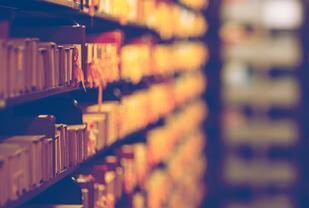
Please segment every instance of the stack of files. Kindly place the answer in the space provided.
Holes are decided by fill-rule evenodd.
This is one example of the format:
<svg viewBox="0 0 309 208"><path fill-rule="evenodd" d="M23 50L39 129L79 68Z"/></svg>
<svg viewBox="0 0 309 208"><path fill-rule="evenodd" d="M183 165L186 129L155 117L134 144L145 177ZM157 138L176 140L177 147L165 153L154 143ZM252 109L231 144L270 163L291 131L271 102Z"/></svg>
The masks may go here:
<svg viewBox="0 0 309 208"><path fill-rule="evenodd" d="M110 102L105 102L101 105L92 105L83 107L82 112L83 110L83 122L88 124L88 129L87 127L88 135L93 135L94 137L90 139L94 142L94 150L99 150L114 143L119 137L119 115L120 117L119 110L119 102L112 102L108 101Z"/></svg>
<svg viewBox="0 0 309 208"><path fill-rule="evenodd" d="M58 45L53 42L41 42L36 38L14 38L10 39L0 39L0 71L2 75L0 81L0 98L10 98L26 94L30 92L46 90L62 86L69 86L77 82L76 67L76 61L81 54L81 47L78 45Z"/></svg>
<svg viewBox="0 0 309 208"><path fill-rule="evenodd" d="M102 41L98 43L87 43L86 46L87 55L86 53L87 71L87 81L90 87L102 85L103 81L105 84L120 80L119 61L118 48L117 43L111 42L105 43L101 43Z"/></svg>
<svg viewBox="0 0 309 208"><path fill-rule="evenodd" d="M87 80L90 87L93 85L98 85L101 80L105 84L121 80L120 79L120 56L119 56L123 39L124 38L122 32L118 31L113 31L111 32L107 32L95 34L87 35L87 42L85 45L85 52L86 70Z"/></svg>

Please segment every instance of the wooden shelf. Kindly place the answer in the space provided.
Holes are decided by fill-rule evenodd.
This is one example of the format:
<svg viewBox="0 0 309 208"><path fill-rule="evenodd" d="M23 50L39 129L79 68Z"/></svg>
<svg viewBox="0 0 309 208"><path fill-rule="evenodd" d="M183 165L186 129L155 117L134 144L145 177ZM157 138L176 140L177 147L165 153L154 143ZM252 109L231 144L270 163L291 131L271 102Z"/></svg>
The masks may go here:
<svg viewBox="0 0 309 208"><path fill-rule="evenodd" d="M161 40L160 34L155 30L145 25L136 23L134 22L129 22L125 24L122 24L116 19L107 15L98 13L93 16L84 11L79 11L74 14L71 18L76 20L79 24L85 25L88 31L95 32L101 32L115 30L120 30L126 34L126 38L130 40L130 36L137 36L145 34L153 35L152 36L159 40Z"/></svg>
<svg viewBox="0 0 309 208"><path fill-rule="evenodd" d="M74 22L85 25L87 28L87 30L101 32L113 30L120 30L129 35L129 36L145 34L151 34L159 40L161 39L159 33L153 29L148 27L145 25L133 22L130 22L125 24L121 24L118 19L111 17L107 15L98 13L93 16L86 12L80 9L80 5L76 3L73 3L67 0L40 0L22 1L12 0L14 1L6 0L0 0L0 7L7 7L11 9L14 13L14 21L21 25L46 24L46 22L51 25L65 23Z"/></svg>
<svg viewBox="0 0 309 208"><path fill-rule="evenodd" d="M86 92L81 86L71 87L66 86L62 86L56 88L42 91L32 92L26 94L11 98L5 99L0 99L0 111L12 107L40 100L59 95L64 95L70 93L74 93L75 97L82 101L84 100L85 96L89 97L93 96L96 100L98 92L98 88L90 88L86 87ZM119 96L130 94L134 91L141 90L147 88L149 85L157 83L162 83L162 82L172 78L172 74L171 76L161 77L156 77L152 76L144 77L140 82L135 84L125 81L121 80L116 82L110 83L105 87L103 95L105 100L111 100L120 99L115 94L114 90L116 89L121 90Z"/></svg>
<svg viewBox="0 0 309 208"><path fill-rule="evenodd" d="M55 10L53 9L57 9L59 12L59 9L68 10L79 10L80 8L80 4L75 2L73 2L66 0L31 0L27 1L9 0L1 0L0 2L0 6L7 6L12 7L16 9L27 10L41 10L45 12L51 12Z"/></svg>
<svg viewBox="0 0 309 208"><path fill-rule="evenodd" d="M62 94L74 91L80 89L80 87L71 87L64 86L55 88L52 89L35 92L28 93L23 95L11 98L5 99L0 99L0 110L2 110L6 108L11 107L22 104L38 100L43 99L48 97Z"/></svg>
<svg viewBox="0 0 309 208"><path fill-rule="evenodd" d="M0 0L0 6L9 6L14 12L14 21L16 26L21 25L23 26L28 25L46 25L44 24L55 25L79 23L86 26L88 32L102 32L114 30L122 30L126 35L126 39L130 40L131 38L138 37L142 35L150 35L156 39L159 43L169 43L178 40L189 40L190 37L186 38L176 38L176 37L165 39L161 37L158 31L141 23L133 22L129 22L125 24L121 24L118 19L109 16L104 14L97 13L92 16L88 13L80 9L80 5L76 3L73 3L67 0L30 0L31 3L27 2L14 0L15 1L5 0ZM202 37L194 37L190 39L199 39Z"/></svg>

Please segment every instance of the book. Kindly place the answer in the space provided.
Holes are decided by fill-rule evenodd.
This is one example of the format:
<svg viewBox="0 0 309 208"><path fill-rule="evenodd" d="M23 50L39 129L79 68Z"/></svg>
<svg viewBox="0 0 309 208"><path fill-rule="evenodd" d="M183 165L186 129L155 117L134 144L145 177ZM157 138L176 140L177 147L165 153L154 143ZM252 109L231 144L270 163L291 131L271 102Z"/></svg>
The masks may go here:
<svg viewBox="0 0 309 208"><path fill-rule="evenodd" d="M75 128L73 127L68 126L67 131L68 131L69 145L69 155L70 167L76 166L78 163L78 141L77 132Z"/></svg>
<svg viewBox="0 0 309 208"><path fill-rule="evenodd" d="M67 71L66 73L68 63L67 62L65 50L64 46L60 45L57 46L58 52L58 59L59 75L59 84L62 86L66 84L67 83L66 76Z"/></svg>
<svg viewBox="0 0 309 208"><path fill-rule="evenodd" d="M44 69L45 65L44 60L47 54L47 50L44 48L38 48L37 66L38 70L37 71L36 82L35 80L36 86L36 90L40 91L46 89L45 74Z"/></svg>
<svg viewBox="0 0 309 208"><path fill-rule="evenodd" d="M39 48L47 50L43 54L43 66L42 70L44 70L45 85L45 89L51 89L55 87L56 87L56 74L59 74L58 69L58 67L56 67L56 44L52 42L44 42L46 43L41 42L38 46Z"/></svg>
<svg viewBox="0 0 309 208"><path fill-rule="evenodd" d="M61 134L62 133L58 130L56 130L54 142L55 146L54 144L55 150L55 172L56 174L60 174L62 170L62 160L61 162L62 158L61 145L61 139L63 138L60 138Z"/></svg>
<svg viewBox="0 0 309 208"><path fill-rule="evenodd" d="M1 75L0 88L0 98L7 98L8 94L7 83L8 82L7 75L8 77L7 72L8 72L7 69L8 65L7 60L8 62L7 45L7 40L3 39L0 39L0 72L2 76Z"/></svg>
<svg viewBox="0 0 309 208"><path fill-rule="evenodd" d="M65 79L67 84L69 85L73 83L73 55L74 49L73 45L64 45L65 49L65 53L66 63L65 65L66 67L64 71L65 73Z"/></svg>
<svg viewBox="0 0 309 208"><path fill-rule="evenodd" d="M18 46L16 58L17 58L17 71L20 71L19 74L18 82L20 83L19 88L22 93L25 93L33 90L36 85L36 81L37 67L37 45L39 40L35 38L13 38L15 39L10 39Z"/></svg>
<svg viewBox="0 0 309 208"><path fill-rule="evenodd" d="M69 147L67 135L67 125L63 124L56 124L56 128L60 135L60 158L61 162L60 169L63 170L68 167L69 167L68 156L69 150L68 146Z"/></svg>
<svg viewBox="0 0 309 208"><path fill-rule="evenodd" d="M86 132L87 125L83 124L79 125L68 125L67 128L69 143L69 154L70 166L74 166L82 162L88 158L88 149L87 151L88 138Z"/></svg>
<svg viewBox="0 0 309 208"><path fill-rule="evenodd" d="M8 71L6 79L7 79L7 93L8 97L13 97L17 95L17 87L15 84L15 76L17 73L15 72L17 67L16 66L16 57L14 51L14 45L13 41L9 40L8 39L7 46L7 69Z"/></svg>
<svg viewBox="0 0 309 208"><path fill-rule="evenodd" d="M110 102L105 102L100 106L98 105L84 106L82 110L85 116L85 119L91 117L86 115L89 114L95 114L99 115L100 114L105 115L106 119L106 129L105 133L103 133L106 139L106 145L110 145L115 142L119 137L120 139L120 134L119 130L120 126L119 119L120 115L120 111L119 107L120 103L116 101L108 101Z"/></svg>
<svg viewBox="0 0 309 208"><path fill-rule="evenodd" d="M106 116L103 114L98 114L92 113L94 114L83 114L83 122L87 123L88 128L87 128L89 139L88 149L91 154L94 154L95 152L100 150L107 146L107 134L106 136L107 128L107 123Z"/></svg>
<svg viewBox="0 0 309 208"><path fill-rule="evenodd" d="M3 183L0 187L0 206L3 206L8 200L7 182L8 181L3 181ZM0 178L4 179L4 178L8 177L8 170L6 161L4 156L0 155Z"/></svg>
<svg viewBox="0 0 309 208"><path fill-rule="evenodd" d="M44 162L42 167L43 171L43 181L48 181L55 175L54 166L54 146L53 148L54 143L52 138L48 138L44 139L43 147L44 151L42 152L46 153L44 155Z"/></svg>

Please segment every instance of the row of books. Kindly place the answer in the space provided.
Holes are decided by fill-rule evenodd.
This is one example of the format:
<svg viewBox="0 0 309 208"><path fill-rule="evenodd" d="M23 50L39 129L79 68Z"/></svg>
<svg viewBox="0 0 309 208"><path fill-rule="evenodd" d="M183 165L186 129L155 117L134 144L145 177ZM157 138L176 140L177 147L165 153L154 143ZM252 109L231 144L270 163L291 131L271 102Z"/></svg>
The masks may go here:
<svg viewBox="0 0 309 208"><path fill-rule="evenodd" d="M170 114L178 108L201 96L206 86L203 74L201 72L198 72L181 76L174 81L169 81L171 82L152 85L149 89L136 91L134 94L122 97L121 102L106 102L101 105L97 105L89 106L85 108L83 117L85 122L88 123L89 129L96 126L95 122L104 123L107 118L109 123L109 131L111 136L105 144L111 144L118 138L123 138L139 129L143 128L152 123L156 122L159 118L164 117ZM112 112L108 119L103 113L108 110ZM139 109L140 114L136 114L136 109ZM93 131L98 131L95 127ZM102 147L103 143L98 146ZM87 115L91 113L93 115Z"/></svg>
<svg viewBox="0 0 309 208"><path fill-rule="evenodd" d="M0 64L1 75L0 88L0 97L3 98L14 97L35 90L43 90L57 87L67 85L69 86L77 82L76 72L81 65L81 61L78 57L81 53L81 47L77 45L58 45L52 42L39 42L39 40L35 38L22 38L18 39L0 39L0 55L1 59Z"/></svg>
<svg viewBox="0 0 309 208"><path fill-rule="evenodd" d="M147 134L147 140L149 156L148 157L150 167L154 167L163 161L168 161L170 157L172 151L182 140L185 135L189 135L193 130L197 129L202 126L203 122L207 117L207 106L201 100L197 100L183 108L181 111L173 115L166 120L165 126L151 130ZM160 149L160 151L156 150Z"/></svg>
<svg viewBox="0 0 309 208"><path fill-rule="evenodd" d="M126 80L137 84L143 77L150 76L167 76L178 72L195 70L199 69L204 65L208 58L207 49L201 42L179 42L172 44L153 44L149 41L140 40L139 42L127 44L119 48L119 42L97 43L90 43L86 44L87 50L87 78L90 83L110 82L117 81L120 79ZM96 40L99 38L93 38Z"/></svg>
<svg viewBox="0 0 309 208"><path fill-rule="evenodd" d="M165 125L156 129L151 130L146 136L146 143L138 143L131 145L124 145L114 150L114 154L98 160L95 165L85 169L77 176L75 180L79 185L81 189L83 203L81 207L107 207L111 208L116 207L162 207L164 203L170 206L189 207L198 207L201 201L203 194L202 181L205 169L205 159L203 156L203 149L205 142L205 138L199 129L200 129L205 113L205 108L201 100L188 106L175 115L170 117ZM161 152L156 150L161 147L163 151L164 146L168 146L163 156ZM165 163L165 169L158 169L158 163ZM29 205L29 207L47 207L47 205L37 205L33 206ZM185 200L180 203L179 199L187 195ZM153 158L158 158L155 164ZM57 207L57 205L48 205L51 207ZM185 191L190 189L190 194ZM189 121L190 126L186 125Z"/></svg>
<svg viewBox="0 0 309 208"><path fill-rule="evenodd" d="M151 86L149 90L145 90L139 91L132 96L122 98L123 108L120 108L122 122L121 120L120 134L121 136L126 135L135 131L138 129L146 127L149 124L155 122L158 118L166 116L170 114L178 108L195 99L202 95L202 93L205 88L205 83L203 78L199 79L193 79L197 76L194 75L190 77L192 82L187 82L181 83L186 86L178 87L181 82L176 82L176 84L172 82L168 83L158 84ZM135 112L135 109L139 109L140 113L138 116ZM203 77L203 74L197 75ZM125 122L129 120L133 122Z"/></svg>
<svg viewBox="0 0 309 208"><path fill-rule="evenodd" d="M205 189L203 179L207 170L207 161L204 155L205 136L198 131L190 135L185 135L185 138L170 155L169 160L165 162L166 168L152 171L149 175L146 184L146 190L147 196L144 196L146 204L138 207L150 207L154 208L165 207L178 207L182 208L191 207L199 207L203 206L201 203L204 197Z"/></svg>
<svg viewBox="0 0 309 208"><path fill-rule="evenodd" d="M159 117L168 115L174 110L176 106L171 106L171 100L168 100L170 94L165 95L171 87L170 84L158 84L151 87L151 89L138 92L132 95L124 97L121 102L107 102L100 105L85 106L81 109L83 113L83 124L78 125L56 124L56 117L49 115L39 115L34 118L18 117L4 120L0 131L2 135L18 135L7 138L0 145L3 150L0 155L3 156L1 170L1 174L5 175L4 179L11 178L7 182L12 183L0 190L1 196L0 201L3 206L8 200L15 200L25 192L30 190L49 180L56 175L66 170L67 168L76 166L84 161L97 152L110 145L118 139L123 137L156 121ZM187 106L182 114L186 115L174 123L176 131L178 123L183 125L181 132L191 127L202 120L204 114L204 106L200 102ZM15 171L19 173L15 177L9 178L10 175L14 176ZM10 191L6 192L6 187L11 187ZM138 107L140 114L135 114ZM15 141L16 145L12 147L10 143L14 143ZM190 125L186 124L191 117ZM159 104L158 99L164 101ZM26 143L27 147L20 145ZM13 164L24 164L17 166ZM188 84L188 88L193 87ZM164 104L164 109L160 104ZM193 94L195 97L199 94ZM12 164L11 161L17 161Z"/></svg>
<svg viewBox="0 0 309 208"><path fill-rule="evenodd" d="M105 40L110 36L117 40L103 43L87 43L85 47L87 52L85 55L87 64L84 77L83 68L82 44L60 45L50 42L40 42L35 38L4 39L0 41L0 71L2 75L0 79L0 98L5 99L27 94L27 93L46 90L56 88L60 86L76 86L77 83L83 80L89 84L89 87L96 86L121 80L126 80L135 83L139 82L144 76L167 76L176 72L196 70L201 68L207 58L207 50L202 43L196 43L182 42L169 45L152 45L146 42L125 45L121 47L121 41L114 36L121 35L118 33L111 35L106 33ZM92 41L98 40L92 36ZM169 60L177 60L172 62Z"/></svg>
<svg viewBox="0 0 309 208"><path fill-rule="evenodd" d="M202 14L197 11L194 12L176 4L166 1L146 0L148 1L138 0L132 1L126 0L122 1L102 0L96 1L91 0L87 1L83 1L83 10L91 15L104 16L112 18L120 22L121 24L134 23L147 26L158 31L163 38L180 37L198 37L203 35L207 29L207 23Z"/></svg>
<svg viewBox="0 0 309 208"><path fill-rule="evenodd" d="M0 143L1 154L0 152L1 164L0 168L1 182L2 186L0 188L0 205L3 206L9 201L13 201L17 199L26 192L32 190L51 179L57 174L59 174L67 168L75 166L83 161L89 156L87 152L87 146L86 125L63 125L65 124L53 125L56 130L56 133L53 138L52 135L43 135L43 133L47 131L39 127L43 128L43 123L51 125L55 121L54 117L42 115L36 118L31 120L31 125L29 130L22 135L14 136L3 136L4 141ZM23 119L12 119L17 122L30 122L30 119ZM48 133L52 134L52 129L50 129Z"/></svg>
<svg viewBox="0 0 309 208"><path fill-rule="evenodd" d="M83 207L87 208L96 207L109 207L111 208L116 207L117 201L119 201L124 193L131 193L133 190L135 184L134 173L135 158L134 157L135 148L132 146L127 146L125 145L116 151L116 155L108 156L102 160L96 165L89 168L84 173L77 176L76 181L80 185L81 189L83 202Z"/></svg>
<svg viewBox="0 0 309 208"><path fill-rule="evenodd" d="M203 188L202 181L205 170L205 159L203 156L203 149L205 142L205 138L199 130L200 122L193 125L186 131L179 133L176 131L186 126L186 122L177 122L181 120L188 121L196 121L188 112L181 112L176 117L172 116L171 120L165 126L152 130L148 135L146 139L147 143L139 143L131 145L125 145L116 150L114 156L108 156L98 164L89 168L77 177L76 181L80 184L83 196L83 207L121 207L118 203L125 194L127 200L124 207L161 207L165 205L180 207L197 207L201 201L203 196ZM165 146L170 146L168 153L168 157L164 158L159 156L162 153L154 150L160 149ZM157 166L153 162L153 158L158 158L158 163L166 163L166 168L158 170ZM193 108L197 111L201 110L197 103L188 108ZM187 199L184 201L179 199L183 197ZM172 142L176 139L178 143ZM157 146L158 142L162 145ZM171 142L174 144L170 147ZM137 192L134 190L142 190Z"/></svg>
<svg viewBox="0 0 309 208"><path fill-rule="evenodd" d="M117 139L122 138L157 121L159 118L166 117L178 108L187 104L201 96L205 88L205 82L203 74L199 71L194 73L186 74L181 76L174 81L152 85L149 89L140 90L130 95L122 97L121 102L113 101L104 102L100 105L85 106L82 108L83 114L83 120L88 126L88 136L99 135L98 138L106 138L106 141L97 141L97 139L90 139L96 141L94 147L90 152L95 152L95 150L108 146L115 142ZM196 115L192 109L189 114ZM136 109L139 109L140 114L136 114ZM196 119L194 120L198 122L200 120ZM200 111L198 114L203 115ZM187 125L188 128L191 125Z"/></svg>
<svg viewBox="0 0 309 208"><path fill-rule="evenodd" d="M120 207L125 204L125 207L162 207L163 204L168 204L168 207L195 207L200 203L203 195L202 180L205 169L205 159L203 156L203 148L205 144L205 138L199 129L205 116L205 111L203 101L198 101L185 108L184 110L169 118L164 126L151 130L146 137L146 143L138 143L131 145L124 145L114 150L114 154L98 160L94 166L87 167L75 180L80 185L83 202L82 207ZM59 207L56 205L44 205L26 205L30 207ZM163 153L154 150L166 146L165 156L161 157ZM158 163L165 163L166 168L158 170ZM188 127L187 122L194 122ZM158 158L155 164L153 158ZM190 193L185 192L190 189Z"/></svg>

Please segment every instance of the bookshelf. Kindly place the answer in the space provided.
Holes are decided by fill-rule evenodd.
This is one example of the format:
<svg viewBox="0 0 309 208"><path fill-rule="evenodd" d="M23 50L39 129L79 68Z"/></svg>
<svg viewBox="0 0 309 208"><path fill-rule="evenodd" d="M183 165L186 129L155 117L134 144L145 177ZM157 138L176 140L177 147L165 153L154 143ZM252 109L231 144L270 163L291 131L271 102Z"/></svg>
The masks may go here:
<svg viewBox="0 0 309 208"><path fill-rule="evenodd" d="M35 197L39 195L55 184L59 182L65 178L73 175L79 172L89 165L93 163L98 159L110 154L114 150L124 145L139 142L143 142L147 131L154 129L159 126L163 126L166 121L166 118L162 117L155 122L142 129L140 129L124 137L119 139L111 145L99 151L94 155L89 158L85 161L77 166L67 168L47 182L44 182L37 187L30 191L23 194L21 197L14 201L10 202L4 206L0 206L0 208L16 208L35 198ZM177 113L177 112L181 111L182 107L180 106L175 109L173 113ZM190 103L194 102L194 98L193 100L186 102Z"/></svg>
<svg viewBox="0 0 309 208"><path fill-rule="evenodd" d="M163 119L161 119L155 123L150 125L145 129L143 129L125 137L120 140L119 140L110 146L96 153L95 155L88 159L78 166L68 168L53 178L49 181L43 183L33 190L30 191L23 194L18 200L10 202L1 208L16 208L35 198L37 196L42 193L55 184L59 182L65 178L73 175L81 170L87 165L88 165L92 163L97 160L95 159L101 158L109 154L110 154L110 152L116 148L129 143L136 142L136 138L141 135L145 134L146 129L150 129L155 127L161 124Z"/></svg>
<svg viewBox="0 0 309 208"><path fill-rule="evenodd" d="M221 45L220 49L221 59L218 66L221 76L233 68L233 63L240 64L233 69L239 70L244 74L248 72L247 76L233 84L238 85L246 79L248 84L243 89L255 88L262 89L258 84L258 80L264 80L263 84L272 83L270 87L261 91L262 95L258 96L258 92L254 90L250 91L251 98L238 98L247 100L243 103L240 102L236 104L224 97L232 86L228 80L235 72L221 79L220 98L220 105L223 118L219 125L221 129L220 141L213 146L222 146L219 158L222 165L217 171L221 173L221 177L217 183L218 190L217 200L221 207L249 207L260 206L264 203L271 207L277 206L308 207L308 197L304 195L307 171L307 166L303 164L307 154L307 131L305 126L308 117L306 113L307 93L307 85L306 76L307 60L306 56L308 24L306 20L308 5L305 1L287 1L289 12L283 12L283 4L276 5L277 1L256 2L246 1L234 3L221 1L221 8L219 9L221 17L220 27L223 35L219 41ZM286 88L299 95L291 106L284 105L289 98L283 98L275 104L270 99L263 104L253 98L258 97L266 100L266 94L276 90L275 84L280 83L283 91L285 79L296 85L295 89L291 86ZM275 133L275 128L281 125L285 120L287 125L283 129L291 129L298 134L293 134L293 142L286 146L284 138L288 133L278 136L278 142L273 142L269 135L261 135L260 132ZM233 124L225 121L232 112L247 121L238 127L245 127L236 131L245 132L247 128L251 128L247 135L238 135L234 137L229 134L227 129ZM259 177L258 169L246 176L241 174L246 174L251 167L255 168L262 162L259 169L265 169L261 172L264 177L258 183ZM240 180L231 177L230 172L231 168L239 169L238 174L243 176ZM280 178L281 173L298 173L298 178ZM283 50L278 47L277 52L273 51L268 56L262 51L275 50L277 46L286 45L292 46ZM262 12L251 13L245 11L253 11L248 8L262 7ZM272 171L280 173L271 180L267 173ZM285 62L289 58L283 58L287 54L281 54L282 51L288 52L293 61ZM289 168L279 171L274 167L278 164ZM237 25L238 29L228 28L229 23ZM284 202L275 199L278 195ZM227 53L231 48L235 53ZM248 179L253 173L257 176ZM280 94L278 90L275 94L279 97ZM271 57L275 54L281 58ZM252 126L246 123L255 122ZM264 139L265 143L257 144ZM247 48L251 49L242 54ZM262 106L267 102L267 107ZM236 94L242 94L239 90ZM241 167L247 167L241 171ZM269 189L273 190L270 195ZM253 52L252 56L247 54ZM247 44L252 44L249 48ZM242 136L247 138L242 140ZM253 133L255 128L257 132Z"/></svg>
<svg viewBox="0 0 309 208"><path fill-rule="evenodd" d="M203 126L208 113L203 97L207 86L203 71L207 60L208 49L202 41L207 30L207 23L204 18L205 8L195 9L179 1L164 1L148 0L148 7L136 3L145 1L119 1L118 4L127 2L127 8L120 11L108 10L97 3L102 1L44 0L18 1L0 0L0 44L0 59L6 57L9 61L0 62L0 71L7 79L0 87L0 123L7 124L13 128L0 127L3 137L0 142L5 152L0 152L0 173L9 178L7 188L0 187L0 208L26 207L50 189L72 177L80 178L91 169L101 163L106 168L107 163L101 161L109 157L117 157L116 170L105 169L104 174L115 174L111 183L107 180L96 184L105 185L108 192L96 201L105 200L105 196L114 197L108 203L125 203L120 207L126 207L133 202L134 195L143 195L146 204L147 202L145 183L156 179L156 173L167 179L170 165L180 168L171 162L184 162L179 149L186 151L193 151L194 145L198 147L187 165L193 167L195 174L188 179L198 184L196 189L189 184L178 185L187 186L200 194L191 193L187 205L200 203L204 194L202 191L204 160L203 146L205 141ZM131 170L130 165L137 165L129 152L120 153L127 145L129 150L139 147L147 157L145 168L150 168L144 183L137 182L131 191L127 191L127 183L132 183L131 178L126 175ZM9 176L14 167L8 159L13 153L6 151L5 147L15 149L17 153L13 157L21 163L29 162L28 166L16 167L23 175L16 186L18 190L13 190L15 178ZM85 208L93 208L84 197L75 200L82 201ZM185 24L180 20L181 16L191 17L191 24ZM120 197L114 186L120 182L123 186ZM31 142L34 138L34 134L42 134L39 143ZM154 18L147 16L147 12L155 12ZM17 118L17 123L11 125L9 120ZM173 184L176 188L178 178L175 176ZM11 141L9 137L16 136L18 141ZM160 139L167 138L159 143L154 138ZM36 168L40 164L47 169ZM187 27L196 23L196 28ZM80 191L85 191L85 187L79 187ZM22 152L25 157L17 157ZM99 77L93 75L100 71ZM162 147L162 152L155 150ZM195 59L190 61L189 55ZM23 148L19 144L27 144ZM12 57L17 59L15 64ZM25 141L18 140L25 137Z"/></svg>

